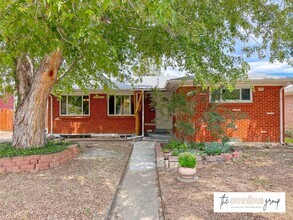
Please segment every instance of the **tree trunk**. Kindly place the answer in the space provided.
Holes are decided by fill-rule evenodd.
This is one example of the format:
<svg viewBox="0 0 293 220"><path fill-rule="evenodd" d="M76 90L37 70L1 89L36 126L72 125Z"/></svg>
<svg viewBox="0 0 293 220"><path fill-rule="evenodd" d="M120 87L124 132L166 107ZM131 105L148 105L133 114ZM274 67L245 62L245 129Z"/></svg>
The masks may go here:
<svg viewBox="0 0 293 220"><path fill-rule="evenodd" d="M50 55L45 57L35 72L31 58L27 55L17 59L16 78L17 106L15 112L13 131L13 146L16 148L21 148L42 147L45 143L45 121L47 100L54 85L57 81L57 74L62 61L62 53L58 50Z"/></svg>

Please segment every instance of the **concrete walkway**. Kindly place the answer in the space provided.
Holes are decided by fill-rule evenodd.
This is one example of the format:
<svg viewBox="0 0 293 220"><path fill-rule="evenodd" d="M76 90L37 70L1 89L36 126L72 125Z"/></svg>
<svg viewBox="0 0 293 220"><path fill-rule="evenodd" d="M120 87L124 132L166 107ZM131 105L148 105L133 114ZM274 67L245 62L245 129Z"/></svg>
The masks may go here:
<svg viewBox="0 0 293 220"><path fill-rule="evenodd" d="M157 174L155 160L154 142L141 141L136 143L135 143L128 167L121 187L118 192L114 204L113 208L110 214L110 219L121 219L134 220L141 219L145 220L162 219L160 212L161 208L161 204L159 194L159 190L157 180Z"/></svg>
<svg viewBox="0 0 293 220"><path fill-rule="evenodd" d="M5 142L11 142L12 140L12 132L6 131L0 131L0 143Z"/></svg>

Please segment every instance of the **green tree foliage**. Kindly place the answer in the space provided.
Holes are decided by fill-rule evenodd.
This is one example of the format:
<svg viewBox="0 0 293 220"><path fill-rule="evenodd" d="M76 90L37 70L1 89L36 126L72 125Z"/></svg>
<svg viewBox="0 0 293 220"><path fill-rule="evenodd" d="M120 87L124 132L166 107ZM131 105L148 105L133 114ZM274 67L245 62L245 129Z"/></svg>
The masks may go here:
<svg viewBox="0 0 293 220"><path fill-rule="evenodd" d="M278 61L292 63L292 1L282 1L281 5L274 1L260 0L153 0L6 0L0 2L0 94L17 92L19 101L15 114L13 145L22 148L40 145L44 145L43 134L45 122L39 122L45 115L45 102L53 87L55 95L71 91L74 84L85 90L90 87L95 88L102 86L106 89L112 86L112 77L122 81L130 78L132 73L139 75L144 74L150 70L158 70L168 67L175 67L195 76L196 83L205 86L214 85L220 82L227 86L245 77L249 67L242 57L233 55L237 38L244 42L244 52L248 56L256 52L262 58L268 54L270 61ZM249 44L257 39L262 39L256 44Z"/></svg>
<svg viewBox="0 0 293 220"><path fill-rule="evenodd" d="M195 76L195 80L199 83L213 83L229 81L234 81L245 76L249 66L241 58L230 54L234 52L235 40L239 39L246 43L244 49L247 55L257 52L260 57L264 57L268 47L271 61L285 61L292 64L292 24L292 1L284 1L280 4L274 1L256 0L200 0L196 1L186 0L141 1L125 0L90 0L86 1L76 0L6 0L0 2L0 78L1 90L12 91L15 78L15 59L26 54L33 58L36 68L45 55L59 48L62 52L63 58L62 66L59 71L59 89L71 89L73 83L85 89L90 85L95 86L103 85L107 87L110 83L109 77L116 77L123 81L133 71L139 74L150 66L158 68L169 66L175 66ZM257 45L250 47L250 43L259 38L263 39Z"/></svg>

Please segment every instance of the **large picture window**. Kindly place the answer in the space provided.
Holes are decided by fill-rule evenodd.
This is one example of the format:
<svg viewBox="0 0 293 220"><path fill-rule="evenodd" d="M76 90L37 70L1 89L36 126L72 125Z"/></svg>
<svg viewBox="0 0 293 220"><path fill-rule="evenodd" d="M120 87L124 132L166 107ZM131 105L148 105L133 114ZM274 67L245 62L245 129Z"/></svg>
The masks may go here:
<svg viewBox="0 0 293 220"><path fill-rule="evenodd" d="M63 115L72 116L76 116L89 115L89 96L87 95L65 95L67 96L62 96L60 107L61 109L60 114Z"/></svg>
<svg viewBox="0 0 293 220"><path fill-rule="evenodd" d="M211 102L251 102L252 100L252 96L251 89L249 88L239 88L241 89L236 89L231 91L227 89L222 89L216 90L211 93Z"/></svg>
<svg viewBox="0 0 293 220"><path fill-rule="evenodd" d="M111 115L133 115L134 113L134 96L132 95L110 95L108 101L108 114Z"/></svg>

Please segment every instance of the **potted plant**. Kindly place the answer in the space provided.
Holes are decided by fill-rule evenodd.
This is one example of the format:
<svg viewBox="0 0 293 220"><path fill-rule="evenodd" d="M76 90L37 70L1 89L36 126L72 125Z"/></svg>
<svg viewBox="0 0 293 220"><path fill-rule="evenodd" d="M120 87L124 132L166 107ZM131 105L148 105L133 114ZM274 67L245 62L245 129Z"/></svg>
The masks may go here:
<svg viewBox="0 0 293 220"><path fill-rule="evenodd" d="M192 179L194 176L196 172L196 159L195 155L189 152L186 152L179 154L178 158L180 166L179 168L179 172L182 178L187 179Z"/></svg>

